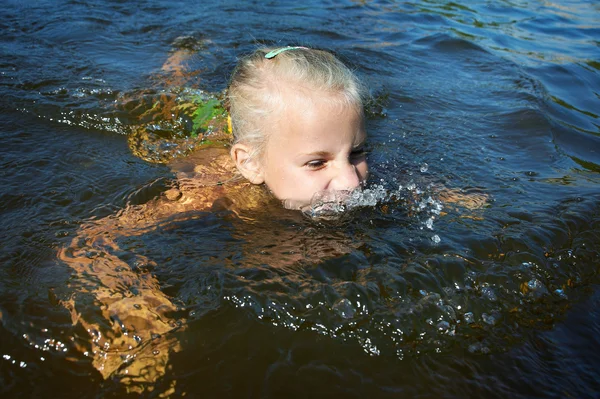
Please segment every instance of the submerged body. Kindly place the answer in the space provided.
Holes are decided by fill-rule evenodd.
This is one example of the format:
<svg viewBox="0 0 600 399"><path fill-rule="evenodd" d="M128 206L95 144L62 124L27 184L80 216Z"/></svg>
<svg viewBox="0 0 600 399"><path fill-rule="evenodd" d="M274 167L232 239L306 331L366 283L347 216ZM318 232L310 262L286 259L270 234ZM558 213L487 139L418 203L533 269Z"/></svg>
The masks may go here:
<svg viewBox="0 0 600 399"><path fill-rule="evenodd" d="M73 295L64 305L70 310L73 323L86 330L78 339L79 350L91 357L93 366L106 378L117 378L131 391L140 392L153 389L153 383L166 372L170 354L181 349L175 333L185 326L180 304L163 292L153 270L159 266L152 259L119 248L119 240L130 240L156 230L173 228L173 222L198 218L203 212L226 210L236 213L261 208L274 198L290 209L307 209L315 198L326 201L343 202L347 195L365 184L368 174L365 150L366 133L363 108L353 75L346 76L338 86L310 88L317 83L305 83L289 75L281 74L277 80L271 74L266 81L251 87L248 95L265 90L271 94L253 100L268 103L260 117L250 122L242 104L246 82L233 82L228 95L233 123L233 145L222 108L214 107L210 101L200 103L218 114L192 111L204 123L202 135L167 140L169 151L156 150L166 141L153 129L161 117L172 112L190 113L189 105L178 103L172 96L163 95L166 104L155 103L150 110L140 113L140 123L129 140L134 154L153 162L171 160L169 164L175 176L170 188L141 205L129 205L116 215L84 224L70 246L59 251L59 258L75 272ZM313 262L350 253L358 244L341 232L335 240L325 242L309 233L305 236L289 229L270 232L257 238L286 248L284 258L277 260L250 247L244 253L246 261L265 263L281 268L307 260ZM265 50L259 50L252 57L263 74L274 73L273 68L304 62L330 62L342 75L349 72L330 54L318 51L312 60L313 50L301 48L299 54L279 53L275 59L264 59ZM178 147L183 143L196 150L189 155ZM325 211L346 209L320 205ZM446 197L450 200L462 197L455 194ZM182 71L175 69L179 78Z"/></svg>
<svg viewBox="0 0 600 399"><path fill-rule="evenodd" d="M152 271L158 264L141 255L124 251L118 245L118 240L139 236L168 226L175 221L198 217L198 212L227 209L234 212L244 209L253 209L270 197L266 191L239 178L229 156L228 149L223 147L209 147L198 151L188 157L173 161L171 166L176 177L171 188L144 204L128 206L116 215L84 224L69 246L60 250L58 257L75 272L72 298L64 303L71 313L73 323L82 326L87 333L79 337L78 346L82 352L90 357L93 365L104 378L117 378L132 391L141 392L165 372L170 352L179 350L179 344L172 334L183 326L176 314L180 307L173 299L163 293Z"/></svg>

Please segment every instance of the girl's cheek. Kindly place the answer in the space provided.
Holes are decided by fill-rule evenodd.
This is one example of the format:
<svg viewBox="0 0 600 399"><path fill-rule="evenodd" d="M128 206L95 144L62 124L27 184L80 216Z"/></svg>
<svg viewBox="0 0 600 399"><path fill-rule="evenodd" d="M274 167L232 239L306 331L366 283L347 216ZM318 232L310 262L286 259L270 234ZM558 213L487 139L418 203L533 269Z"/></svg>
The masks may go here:
<svg viewBox="0 0 600 399"><path fill-rule="evenodd" d="M359 167L357 168L359 172L359 176L360 178L363 182L367 180L369 174L369 170L368 165L366 161L362 162L364 163L359 164Z"/></svg>

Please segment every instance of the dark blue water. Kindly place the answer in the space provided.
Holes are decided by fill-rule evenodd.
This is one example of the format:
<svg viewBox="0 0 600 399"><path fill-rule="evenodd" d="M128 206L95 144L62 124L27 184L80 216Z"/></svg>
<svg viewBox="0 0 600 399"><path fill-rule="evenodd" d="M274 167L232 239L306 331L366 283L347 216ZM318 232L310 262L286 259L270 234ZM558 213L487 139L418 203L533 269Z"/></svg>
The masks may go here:
<svg viewBox="0 0 600 399"><path fill-rule="evenodd" d="M82 314L95 314L101 306L79 288L103 284L74 271L57 256L90 220L102 220L159 195L173 175L167 166L149 163L133 155L126 139L135 130L137 113L120 105L125 98L177 91L160 67L176 49L188 48L193 54L185 66L198 74L185 85L217 94L224 89L237 57L262 44L298 44L333 49L371 86L375 100L368 122L372 184L400 194L360 210L341 224L317 224L272 208L240 214L223 210L190 214L134 237L117 237L120 260L144 256L158 264L151 272L178 310L167 317L179 326L165 337L181 347L169 357L169 367L151 383L141 384L145 396L234 397L600 397L600 341L599 284L600 248L600 7L595 1L448 1L239 2L11 1L4 1L1 12L0 115L0 391L3 397L121 397L131 388L119 374L105 379L79 347L88 337L82 324L74 323L65 304L75 300ZM438 201L431 183L487 198L484 208L473 210L459 204L443 203L445 216L436 215L429 196Z"/></svg>

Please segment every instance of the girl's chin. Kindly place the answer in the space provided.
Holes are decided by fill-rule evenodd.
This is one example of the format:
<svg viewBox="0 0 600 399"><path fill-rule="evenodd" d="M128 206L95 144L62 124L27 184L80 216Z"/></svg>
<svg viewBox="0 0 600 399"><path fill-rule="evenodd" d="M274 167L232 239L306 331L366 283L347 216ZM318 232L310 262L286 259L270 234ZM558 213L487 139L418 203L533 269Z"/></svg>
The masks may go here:
<svg viewBox="0 0 600 399"><path fill-rule="evenodd" d="M296 210L300 210L304 208L305 207L310 206L310 202L308 202L305 200L288 199L284 199L283 201L282 199L282 204L285 209Z"/></svg>

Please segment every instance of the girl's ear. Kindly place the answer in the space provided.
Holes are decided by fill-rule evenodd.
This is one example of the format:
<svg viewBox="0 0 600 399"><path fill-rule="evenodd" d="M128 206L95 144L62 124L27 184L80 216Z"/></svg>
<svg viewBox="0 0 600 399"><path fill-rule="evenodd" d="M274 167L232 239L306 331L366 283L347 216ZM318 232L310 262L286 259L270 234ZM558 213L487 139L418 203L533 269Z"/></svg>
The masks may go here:
<svg viewBox="0 0 600 399"><path fill-rule="evenodd" d="M241 143L237 143L232 146L230 153L231 157L240 173L249 181L254 184L260 184L264 183L264 178L262 168L258 160L251 156L251 147Z"/></svg>

